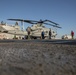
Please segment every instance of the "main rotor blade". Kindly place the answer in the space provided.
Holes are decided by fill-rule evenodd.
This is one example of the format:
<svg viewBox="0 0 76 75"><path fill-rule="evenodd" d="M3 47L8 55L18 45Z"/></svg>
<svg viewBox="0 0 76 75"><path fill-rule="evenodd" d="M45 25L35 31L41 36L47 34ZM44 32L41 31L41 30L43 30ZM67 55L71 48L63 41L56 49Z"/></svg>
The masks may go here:
<svg viewBox="0 0 76 75"><path fill-rule="evenodd" d="M6 20L18 21L23 21L23 19L8 19Z"/></svg>
<svg viewBox="0 0 76 75"><path fill-rule="evenodd" d="M26 22L32 24L36 24L34 23L39 21L28 20L18 19L17 19L8 19L6 20L18 21Z"/></svg>
<svg viewBox="0 0 76 75"><path fill-rule="evenodd" d="M52 27L63 28L57 25L54 25L46 23L43 24L54 26Z"/></svg>
<svg viewBox="0 0 76 75"><path fill-rule="evenodd" d="M33 20L29 20L17 19L6 19L8 20L17 21L26 22L31 24L35 24L39 23L43 24L50 25L54 27L61 28L60 26L57 25L60 25L52 21L48 20L43 20L37 21ZM53 24L46 23L44 22L49 22L53 23ZM53 25L54 23L55 25Z"/></svg>
<svg viewBox="0 0 76 75"><path fill-rule="evenodd" d="M39 21L32 20L28 20L18 19L6 19L8 20L17 21L21 21L34 24L39 23L43 23L47 20L44 20L44 21L40 19Z"/></svg>
<svg viewBox="0 0 76 75"><path fill-rule="evenodd" d="M52 23L56 25L60 25L52 21L48 20L45 20Z"/></svg>

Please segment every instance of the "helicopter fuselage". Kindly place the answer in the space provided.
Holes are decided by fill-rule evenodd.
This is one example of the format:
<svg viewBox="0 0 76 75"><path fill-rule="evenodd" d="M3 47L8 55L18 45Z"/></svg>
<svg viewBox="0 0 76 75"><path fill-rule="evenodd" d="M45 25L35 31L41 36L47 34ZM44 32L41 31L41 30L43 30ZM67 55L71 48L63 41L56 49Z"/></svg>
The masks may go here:
<svg viewBox="0 0 76 75"><path fill-rule="evenodd" d="M30 31L30 36L33 38L41 38L41 32L44 31L44 36L45 38L49 38L49 33L50 29L51 29L51 33L52 33L51 37L54 38L56 37L57 33L55 31L50 28L46 28L42 23L42 25L38 24L34 24L34 25L31 26L33 27L29 27Z"/></svg>

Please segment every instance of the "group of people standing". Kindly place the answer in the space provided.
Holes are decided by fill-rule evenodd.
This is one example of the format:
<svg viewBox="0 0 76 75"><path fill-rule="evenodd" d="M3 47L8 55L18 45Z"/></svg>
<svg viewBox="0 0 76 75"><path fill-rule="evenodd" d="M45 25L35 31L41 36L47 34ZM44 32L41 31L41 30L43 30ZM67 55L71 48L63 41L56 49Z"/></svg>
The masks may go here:
<svg viewBox="0 0 76 75"><path fill-rule="evenodd" d="M41 33L41 39L45 39L45 35L44 37L45 33L43 30ZM51 29L50 28L48 35L50 36L48 36L50 40L52 36L52 34ZM71 36L73 40L74 38L74 31L71 31ZM30 39L30 30L28 28L28 39Z"/></svg>
<svg viewBox="0 0 76 75"><path fill-rule="evenodd" d="M41 36L42 40L43 39L45 38L44 33L44 31L42 31ZM49 35L49 39L51 39L52 35L51 29L50 28ZM74 38L74 31L71 31L71 36L73 40Z"/></svg>
<svg viewBox="0 0 76 75"><path fill-rule="evenodd" d="M42 31L41 34L41 39L44 39L45 38L44 34L45 35L44 31ZM51 30L51 28L48 34L49 34L49 39L51 39L51 34L52 36Z"/></svg>

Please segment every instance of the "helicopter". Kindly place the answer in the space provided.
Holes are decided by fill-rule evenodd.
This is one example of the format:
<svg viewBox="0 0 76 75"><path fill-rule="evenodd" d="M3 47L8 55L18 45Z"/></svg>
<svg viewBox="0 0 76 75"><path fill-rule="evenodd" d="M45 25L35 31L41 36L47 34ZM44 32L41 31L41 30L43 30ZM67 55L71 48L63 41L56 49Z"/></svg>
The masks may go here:
<svg viewBox="0 0 76 75"><path fill-rule="evenodd" d="M59 26L60 25L52 21L45 19L47 20L42 20L40 19L39 21L31 20L17 19L6 19L9 20L16 21L20 21L22 25L22 29L24 29L24 22L31 24L33 25L30 27L28 27L26 28L27 34L25 34L26 36L26 40L28 36L28 32L30 32L30 38L33 39L41 38L41 32L44 31L45 40L46 39L50 38L49 37L49 32L51 29L52 36L50 37L55 38L57 34L57 31L56 31L51 28L47 28L43 25L48 25L52 26L56 28L62 28ZM48 22L50 23L47 23Z"/></svg>
<svg viewBox="0 0 76 75"><path fill-rule="evenodd" d="M18 22L17 21L14 25L10 24L6 24L8 23L2 21L0 24L0 39L23 39L25 34L27 34L27 32L26 31L22 31L19 25L18 26Z"/></svg>

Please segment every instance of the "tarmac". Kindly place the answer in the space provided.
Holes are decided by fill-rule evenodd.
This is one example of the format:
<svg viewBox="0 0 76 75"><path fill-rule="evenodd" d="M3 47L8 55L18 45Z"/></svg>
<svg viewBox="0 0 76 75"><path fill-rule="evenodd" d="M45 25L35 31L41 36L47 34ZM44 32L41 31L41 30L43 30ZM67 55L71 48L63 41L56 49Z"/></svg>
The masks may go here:
<svg viewBox="0 0 76 75"><path fill-rule="evenodd" d="M59 44L65 44L72 45L76 45L76 39L69 39L71 40L67 39L69 40L57 39L24 39L20 40L16 39L3 39L5 40L0 40L0 43L8 43L13 42L17 43L28 42L37 42L46 43Z"/></svg>
<svg viewBox="0 0 76 75"><path fill-rule="evenodd" d="M43 39L27 40L19 40L15 39L17 40L0 40L0 75L76 75L76 42L75 38L74 40L70 40L54 39L55 40L51 39L47 40L48 39Z"/></svg>

